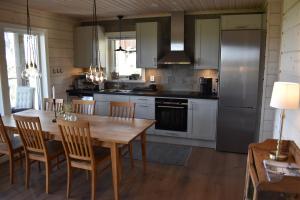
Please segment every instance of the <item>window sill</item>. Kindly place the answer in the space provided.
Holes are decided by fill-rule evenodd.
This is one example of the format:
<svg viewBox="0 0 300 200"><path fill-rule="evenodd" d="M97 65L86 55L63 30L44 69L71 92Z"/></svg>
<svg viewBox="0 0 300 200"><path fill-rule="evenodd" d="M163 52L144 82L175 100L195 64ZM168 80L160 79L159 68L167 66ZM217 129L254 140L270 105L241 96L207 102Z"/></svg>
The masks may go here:
<svg viewBox="0 0 300 200"><path fill-rule="evenodd" d="M120 79L118 80L105 80L108 82L116 82L131 83L144 83L147 81L145 80L132 80Z"/></svg>

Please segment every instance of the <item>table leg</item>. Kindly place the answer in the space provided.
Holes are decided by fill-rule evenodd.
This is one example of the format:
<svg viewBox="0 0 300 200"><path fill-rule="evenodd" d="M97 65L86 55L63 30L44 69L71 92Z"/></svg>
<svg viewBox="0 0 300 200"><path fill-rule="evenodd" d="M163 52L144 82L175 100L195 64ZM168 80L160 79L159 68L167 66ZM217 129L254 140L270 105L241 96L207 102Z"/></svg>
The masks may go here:
<svg viewBox="0 0 300 200"><path fill-rule="evenodd" d="M113 182L114 194L114 198L115 200L119 200L119 167L119 152L118 147L116 143L112 143L111 148L111 158L112 170Z"/></svg>
<svg viewBox="0 0 300 200"><path fill-rule="evenodd" d="M141 135L141 143L142 157L144 172L145 173L147 168L147 164L146 149L146 132L144 131Z"/></svg>

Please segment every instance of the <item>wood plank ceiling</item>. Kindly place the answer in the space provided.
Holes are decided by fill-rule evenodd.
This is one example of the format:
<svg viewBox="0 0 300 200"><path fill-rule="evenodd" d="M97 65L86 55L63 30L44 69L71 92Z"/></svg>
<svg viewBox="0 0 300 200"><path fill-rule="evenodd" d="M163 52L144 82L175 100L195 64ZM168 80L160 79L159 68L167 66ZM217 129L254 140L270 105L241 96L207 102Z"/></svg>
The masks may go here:
<svg viewBox="0 0 300 200"><path fill-rule="evenodd" d="M263 7L266 0L97 0L97 13L100 18L110 18L120 14L127 16L132 16L158 14L168 13L174 11L183 10L187 12L205 11L216 10L223 10L246 9L258 9ZM85 18L90 16L91 12L91 5L93 0L29 0L31 9L33 8L50 12L68 15L80 18ZM22 5L26 5L26 0L9 0L10 3ZM0 2L8 0L0 0Z"/></svg>

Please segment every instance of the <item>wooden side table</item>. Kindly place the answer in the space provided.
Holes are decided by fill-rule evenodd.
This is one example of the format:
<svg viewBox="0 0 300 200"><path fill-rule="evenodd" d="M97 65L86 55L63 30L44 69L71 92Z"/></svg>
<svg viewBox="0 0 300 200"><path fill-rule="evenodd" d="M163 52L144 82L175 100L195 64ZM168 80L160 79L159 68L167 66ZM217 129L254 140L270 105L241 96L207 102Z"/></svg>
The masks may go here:
<svg viewBox="0 0 300 200"><path fill-rule="evenodd" d="M269 199L300 199L300 177L294 177L284 176L280 181L276 182L270 182L267 177L265 169L262 161L269 158L269 152L276 149L277 140L269 139L262 143L252 144L249 145L247 162L245 186L244 199L262 200ZM288 154L288 161L296 163L300 166L300 150L296 144L292 141L284 140L282 144L282 150Z"/></svg>

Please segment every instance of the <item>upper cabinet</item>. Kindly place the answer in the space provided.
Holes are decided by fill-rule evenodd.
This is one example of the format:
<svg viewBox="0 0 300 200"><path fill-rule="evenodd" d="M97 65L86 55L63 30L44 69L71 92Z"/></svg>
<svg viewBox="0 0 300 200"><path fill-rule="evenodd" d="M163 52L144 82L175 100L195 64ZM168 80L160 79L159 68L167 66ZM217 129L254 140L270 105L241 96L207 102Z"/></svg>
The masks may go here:
<svg viewBox="0 0 300 200"><path fill-rule="evenodd" d="M145 23L137 23L136 26L136 36L137 54L136 63L137 68L157 68L158 43L158 26L157 22L147 22Z"/></svg>
<svg viewBox="0 0 300 200"><path fill-rule="evenodd" d="M223 30L227 30L246 29L261 29L262 27L262 21L263 15L259 14L246 14L242 15L223 15L221 18L221 29Z"/></svg>
<svg viewBox="0 0 300 200"><path fill-rule="evenodd" d="M80 26L82 27L77 27L75 28L74 41L74 66L77 67L90 67L92 55L92 26ZM104 30L102 27L98 26L98 37L100 56L100 60L103 67L105 67L106 63L105 41Z"/></svg>
<svg viewBox="0 0 300 200"><path fill-rule="evenodd" d="M219 63L220 40L219 42L220 35L220 24L219 19L197 19L195 23L195 58L194 65L195 69L218 69Z"/></svg>

